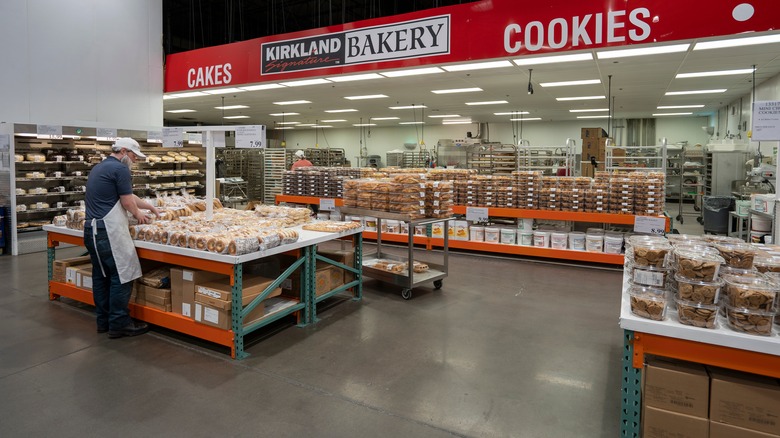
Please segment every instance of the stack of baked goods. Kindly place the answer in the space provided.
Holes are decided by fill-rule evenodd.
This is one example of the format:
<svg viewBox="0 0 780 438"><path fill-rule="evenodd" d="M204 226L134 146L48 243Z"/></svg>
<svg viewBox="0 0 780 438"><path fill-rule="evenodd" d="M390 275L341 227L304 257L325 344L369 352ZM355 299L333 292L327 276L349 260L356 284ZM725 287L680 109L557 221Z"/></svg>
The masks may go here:
<svg viewBox="0 0 780 438"><path fill-rule="evenodd" d="M354 229L357 229L361 227L360 223L351 221L347 222L333 221L316 221L302 226L303 231L304 230L331 233L339 233Z"/></svg>

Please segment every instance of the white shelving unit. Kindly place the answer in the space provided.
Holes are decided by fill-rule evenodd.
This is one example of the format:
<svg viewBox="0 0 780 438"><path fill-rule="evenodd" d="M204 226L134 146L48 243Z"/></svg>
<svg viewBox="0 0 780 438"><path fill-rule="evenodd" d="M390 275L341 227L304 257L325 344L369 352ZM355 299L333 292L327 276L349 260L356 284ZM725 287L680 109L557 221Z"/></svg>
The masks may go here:
<svg viewBox="0 0 780 438"><path fill-rule="evenodd" d="M605 170L611 170L638 171L659 171L665 174L667 169L667 142L664 137L660 145L654 146L613 146L608 143L605 149ZM625 156L614 154L617 149L625 150Z"/></svg>
<svg viewBox="0 0 780 438"><path fill-rule="evenodd" d="M518 153L518 170L533 171L541 171L546 175L556 175L558 170L562 168L566 169L566 175L573 175L575 165L574 161L575 149L574 140L568 139L565 146L539 146L521 145L517 147Z"/></svg>

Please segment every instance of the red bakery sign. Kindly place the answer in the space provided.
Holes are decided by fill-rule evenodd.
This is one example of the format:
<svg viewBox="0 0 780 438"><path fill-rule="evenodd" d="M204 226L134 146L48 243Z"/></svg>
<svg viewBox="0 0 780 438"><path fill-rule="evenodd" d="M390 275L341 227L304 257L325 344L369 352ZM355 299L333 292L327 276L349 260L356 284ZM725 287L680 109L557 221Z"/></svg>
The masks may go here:
<svg viewBox="0 0 780 438"><path fill-rule="evenodd" d="M508 0L485 0L472 3L263 38L169 55L166 63L165 86L166 92L297 79L309 77L500 58L588 49L664 42L775 30L780 24L780 3L776 0L720 0L715 4L708 0L691 0L683 2L643 0L588 1L552 0L537 3Z"/></svg>

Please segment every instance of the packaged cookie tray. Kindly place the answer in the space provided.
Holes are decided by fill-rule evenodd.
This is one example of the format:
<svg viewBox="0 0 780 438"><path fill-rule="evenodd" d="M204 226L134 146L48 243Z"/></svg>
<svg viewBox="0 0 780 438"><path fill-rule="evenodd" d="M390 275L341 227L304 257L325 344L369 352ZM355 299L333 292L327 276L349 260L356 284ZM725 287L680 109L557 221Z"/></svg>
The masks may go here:
<svg viewBox="0 0 780 438"><path fill-rule="evenodd" d="M756 247L746 243L717 243L713 246L718 250L725 261L726 265L736 268L745 269L749 269L753 267L754 257L758 251Z"/></svg>
<svg viewBox="0 0 780 438"><path fill-rule="evenodd" d="M642 286L635 285L630 287L629 291L630 299L630 307L632 314L644 318L659 321L664 320L666 316L667 302L666 292L662 289L651 288Z"/></svg>
<svg viewBox="0 0 780 438"><path fill-rule="evenodd" d="M681 324L710 329L717 328L717 319L719 308L718 304L706 304L689 301L676 297L675 301L677 312L678 320Z"/></svg>
<svg viewBox="0 0 780 438"><path fill-rule="evenodd" d="M729 327L733 330L748 334L766 336L772 335L772 326L776 316L775 311L748 310L744 308L734 307L730 305L725 305L726 315Z"/></svg>
<svg viewBox="0 0 780 438"><path fill-rule="evenodd" d="M777 297L780 286L765 277L726 275L724 279L726 285L725 289L728 296L730 305L734 307L752 310L771 311L776 310Z"/></svg>
<svg viewBox="0 0 780 438"><path fill-rule="evenodd" d="M703 304L713 305L718 303L724 282L721 278L711 282L706 282L690 279L678 274L675 275L676 289L677 293L680 299L691 302Z"/></svg>
<svg viewBox="0 0 780 438"><path fill-rule="evenodd" d="M705 252L688 250L678 250L675 251L673 260L677 260L675 268L678 274L689 279L707 282L711 282L718 278L720 267L724 260L720 256Z"/></svg>

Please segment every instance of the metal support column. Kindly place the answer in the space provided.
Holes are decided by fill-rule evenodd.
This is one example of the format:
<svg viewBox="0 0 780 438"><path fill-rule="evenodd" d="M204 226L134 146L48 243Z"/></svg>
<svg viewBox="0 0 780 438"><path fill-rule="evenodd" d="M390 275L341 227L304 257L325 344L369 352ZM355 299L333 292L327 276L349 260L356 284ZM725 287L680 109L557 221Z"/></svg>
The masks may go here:
<svg viewBox="0 0 780 438"><path fill-rule="evenodd" d="M49 300L55 300L58 296L51 293L51 287L49 282L53 279L53 263L55 259L55 247L52 241L47 247L47 273L48 271L47 278L48 278L47 285L47 289L49 292Z"/></svg>
<svg viewBox="0 0 780 438"><path fill-rule="evenodd" d="M313 245L305 247L304 252L305 261L304 264L304 280L302 284L304 288L304 295L306 298L306 313L305 318L308 324L317 322L316 313L316 258L316 245Z"/></svg>
<svg viewBox="0 0 780 438"><path fill-rule="evenodd" d="M242 278L243 264L236 264L234 267L234 282L231 295L231 310L232 328L234 335L234 358L238 360L248 357L250 355L244 352L244 331L242 313L241 311L243 307L242 302Z"/></svg>
<svg viewBox="0 0 780 438"><path fill-rule="evenodd" d="M634 344L634 332L629 330L624 330L624 343L622 365L622 379L621 398L622 402L621 411L621 437L628 437L635 438L640 436L640 430L641 420L640 416L641 410L641 369L633 368Z"/></svg>
<svg viewBox="0 0 780 438"><path fill-rule="evenodd" d="M362 232L353 236L354 252L354 261L353 265L357 272L354 274L354 278L359 282L354 290L353 301L358 301L362 299L362 283L363 285L362 276Z"/></svg>

